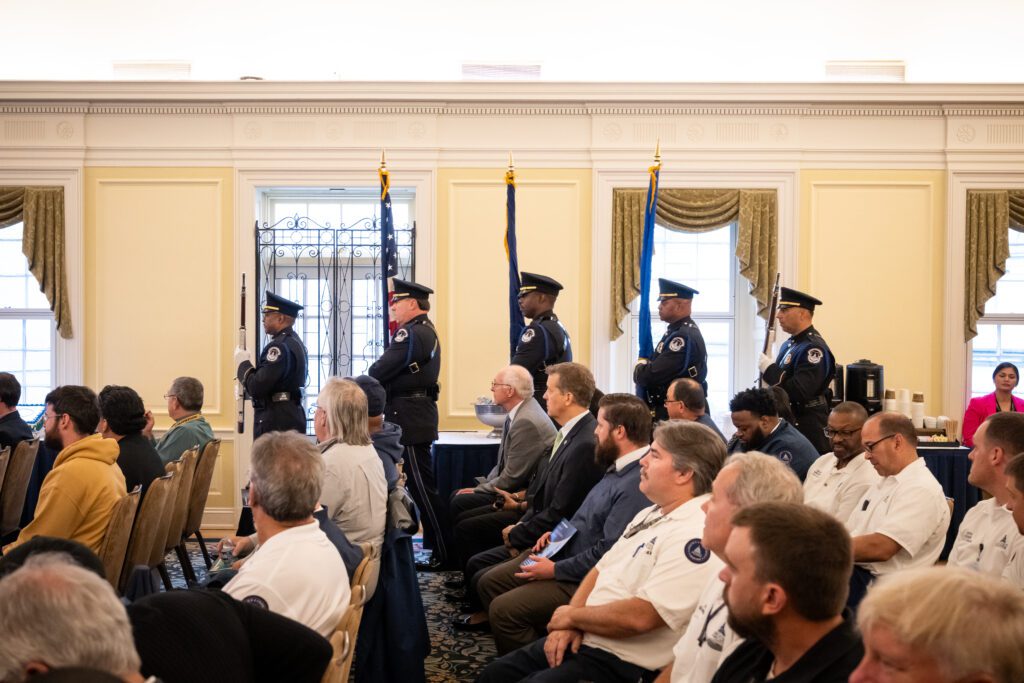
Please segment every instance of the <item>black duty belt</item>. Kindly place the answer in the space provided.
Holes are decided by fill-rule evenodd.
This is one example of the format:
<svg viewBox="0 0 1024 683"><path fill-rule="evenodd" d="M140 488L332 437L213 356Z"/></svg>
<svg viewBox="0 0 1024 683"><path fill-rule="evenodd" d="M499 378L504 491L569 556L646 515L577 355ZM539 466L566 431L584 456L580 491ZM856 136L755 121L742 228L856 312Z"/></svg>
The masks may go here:
<svg viewBox="0 0 1024 683"><path fill-rule="evenodd" d="M271 395L271 402L275 403L280 402L293 401L298 402L298 399L293 399L291 392L280 392Z"/></svg>
<svg viewBox="0 0 1024 683"><path fill-rule="evenodd" d="M408 390L404 391L397 391L392 394L392 397L397 398L426 398L430 396L427 390Z"/></svg>
<svg viewBox="0 0 1024 683"><path fill-rule="evenodd" d="M823 407L827 407L828 403L824 396L820 396L804 403L794 404L793 408L801 409Z"/></svg>

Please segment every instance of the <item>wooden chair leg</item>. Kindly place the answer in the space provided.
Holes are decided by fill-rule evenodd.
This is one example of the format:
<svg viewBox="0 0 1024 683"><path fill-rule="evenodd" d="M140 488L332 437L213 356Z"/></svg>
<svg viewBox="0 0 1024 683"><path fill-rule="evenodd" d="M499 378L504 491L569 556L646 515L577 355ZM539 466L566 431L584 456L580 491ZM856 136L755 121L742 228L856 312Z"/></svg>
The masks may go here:
<svg viewBox="0 0 1024 683"><path fill-rule="evenodd" d="M212 561L205 541L202 536L201 532L198 530L194 533L197 539L208 571L212 566Z"/></svg>
<svg viewBox="0 0 1024 683"><path fill-rule="evenodd" d="M165 564L165 562L161 562L157 567L166 590L169 591L173 589L173 588L169 574Z"/></svg>
<svg viewBox="0 0 1024 683"><path fill-rule="evenodd" d="M183 542L174 548L182 568L185 579L188 586L192 586L198 582L184 540Z"/></svg>

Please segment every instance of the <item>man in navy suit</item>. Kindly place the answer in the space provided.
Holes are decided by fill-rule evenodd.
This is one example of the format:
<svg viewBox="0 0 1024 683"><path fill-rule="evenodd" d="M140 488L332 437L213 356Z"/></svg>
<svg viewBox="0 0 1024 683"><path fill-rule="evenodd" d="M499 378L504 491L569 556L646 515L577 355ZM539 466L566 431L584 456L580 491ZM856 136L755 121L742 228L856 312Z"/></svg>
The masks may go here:
<svg viewBox="0 0 1024 683"><path fill-rule="evenodd" d="M526 512L519 521L502 529L503 544L473 556L467 565L465 576L470 579L467 587L466 598L470 605L478 608L476 613L454 618L453 625L460 630L485 630L487 615L481 611L475 585L487 569L533 547L542 535L554 529L561 519L572 517L590 490L602 477L603 473L595 458L596 420L588 410L595 390L595 381L589 369L577 363L561 363L547 367L548 379L545 397L548 415L560 426L549 456L542 455L533 479L527 489L524 500L515 503Z"/></svg>

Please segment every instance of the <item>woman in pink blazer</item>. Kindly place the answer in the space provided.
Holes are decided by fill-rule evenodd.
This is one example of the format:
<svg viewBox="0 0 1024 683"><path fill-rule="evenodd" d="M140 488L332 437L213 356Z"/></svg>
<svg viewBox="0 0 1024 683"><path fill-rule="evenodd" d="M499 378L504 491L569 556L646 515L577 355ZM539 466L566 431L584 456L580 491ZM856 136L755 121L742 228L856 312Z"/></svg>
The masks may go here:
<svg viewBox="0 0 1024 683"><path fill-rule="evenodd" d="M996 366L993 377L996 390L991 394L971 399L964 416L963 423L963 445L973 447L973 436L980 425L988 416L998 412L1024 412L1024 400L1013 396L1012 391L1017 386L1019 379L1019 373L1017 367L1013 364L1005 361Z"/></svg>

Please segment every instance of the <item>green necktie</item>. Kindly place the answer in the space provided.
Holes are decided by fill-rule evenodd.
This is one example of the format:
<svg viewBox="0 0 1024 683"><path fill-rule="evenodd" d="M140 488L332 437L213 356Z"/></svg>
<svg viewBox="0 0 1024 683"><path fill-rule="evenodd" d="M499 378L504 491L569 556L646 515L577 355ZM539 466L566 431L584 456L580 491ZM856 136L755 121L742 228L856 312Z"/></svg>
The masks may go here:
<svg viewBox="0 0 1024 683"><path fill-rule="evenodd" d="M549 457L549 462L552 457L553 458L559 447L564 438L564 433L560 430L556 433L556 437Z"/></svg>

